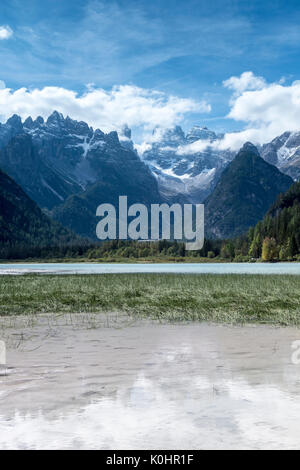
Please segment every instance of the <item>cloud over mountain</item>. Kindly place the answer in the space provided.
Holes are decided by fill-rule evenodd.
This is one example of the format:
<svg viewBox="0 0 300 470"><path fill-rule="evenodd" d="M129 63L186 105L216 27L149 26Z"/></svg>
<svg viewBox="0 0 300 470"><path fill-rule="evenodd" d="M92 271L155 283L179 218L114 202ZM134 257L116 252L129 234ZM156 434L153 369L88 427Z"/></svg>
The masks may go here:
<svg viewBox="0 0 300 470"><path fill-rule="evenodd" d="M15 113L25 119L29 114L34 118L40 115L45 118L55 109L78 120L89 122L94 128L100 128L106 132L121 129L125 123L142 135L144 142L139 142L140 154L147 148L153 139L152 130L157 127L169 128L181 123L192 114L203 114L211 112L211 105L205 100L197 101L191 98L184 98L155 90L131 85L123 85L115 86L109 90L88 85L82 94L67 88L50 86L30 89L24 87L14 90L6 87L4 82L0 81L0 94L1 120L5 120ZM299 131L300 113L300 80L287 84L283 81L269 83L263 78L249 71L237 76L232 76L223 82L223 86L232 92L229 101L229 111L225 119L236 121L241 130L237 132L226 132L223 139L212 142L201 140L179 147L178 152L183 155L202 151L208 146L221 150L229 149L238 150L246 140L259 145L268 142L285 131Z"/></svg>
<svg viewBox="0 0 300 470"><path fill-rule="evenodd" d="M299 130L300 116L300 81L295 81L289 85L285 85L282 81L268 84L262 77L257 77L251 72L247 72L238 77L232 77L224 82L224 86L233 90L233 95L230 102L231 108L227 117L236 121L245 123L245 129L237 133L230 133L226 134L221 146L237 149L246 141L252 141L255 143L264 143L271 140L285 131L294 131Z"/></svg>
<svg viewBox="0 0 300 470"><path fill-rule="evenodd" d="M197 102L193 100L170 95L154 90L146 89L131 85L114 86L110 91L99 88L88 86L86 91L81 95L71 90L60 87L45 87L41 89L36 88L31 90L23 88L14 91L8 88L0 89L0 96L1 118L6 119L15 113L25 118L30 114L34 119L39 115L45 118L55 109L78 120L88 121L92 126L100 128L105 131L119 130L125 122L131 127L140 127L146 131L152 130L156 125L169 127L181 121L186 113L202 112L206 113L210 112L210 106L206 101Z"/></svg>
<svg viewBox="0 0 300 470"><path fill-rule="evenodd" d="M228 120L232 119L240 124L241 131L225 133L224 138L214 142L200 140L179 148L178 154L191 154L202 151L209 146L217 150L223 150L227 149L238 150L245 142L250 141L256 144L263 144L270 141L279 135L286 131L298 131L300 127L300 81L295 81L289 85L285 85L284 80L280 80L279 82L269 83L262 77L255 76L252 72L244 72L239 77L233 76L223 82L224 87L230 89L232 92L229 103L230 109L226 117Z"/></svg>

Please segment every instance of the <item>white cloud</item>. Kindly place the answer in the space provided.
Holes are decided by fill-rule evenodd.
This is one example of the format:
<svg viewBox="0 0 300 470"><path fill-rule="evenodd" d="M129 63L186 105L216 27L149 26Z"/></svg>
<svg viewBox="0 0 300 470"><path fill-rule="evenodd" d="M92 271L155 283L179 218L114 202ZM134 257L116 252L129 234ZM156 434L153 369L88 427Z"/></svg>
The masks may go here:
<svg viewBox="0 0 300 470"><path fill-rule="evenodd" d="M1 27L0 25L0 40L4 40L8 39L13 35L13 31L10 27L6 25L2 25Z"/></svg>
<svg viewBox="0 0 300 470"><path fill-rule="evenodd" d="M253 77L252 87L254 88L255 78L257 78L257 88L255 89L246 89L237 96L235 96L231 102L231 109L227 117L233 120L246 123L246 127L242 132L226 134L223 144L224 145L236 148L246 140L261 144L269 141L286 131L295 131L300 129L300 81L295 81L290 85L285 85L281 82L268 84L265 82L264 86L261 77ZM237 78L233 76L230 80Z"/></svg>
<svg viewBox="0 0 300 470"><path fill-rule="evenodd" d="M45 118L55 109L78 120L84 120L94 127L98 127L106 132L115 129L120 131L124 123L136 129L139 134L145 134L144 143L137 147L141 153L155 140L155 136L150 137L151 130L157 126L164 128L171 127L182 122L186 115L190 113L208 113L211 109L210 105L204 101L197 102L191 99L186 99L153 90L145 89L131 85L116 86L109 91L89 85L84 93L80 95L72 90L56 87L48 87L30 90L23 88L14 91L5 87L4 82L0 81L0 106L3 120L15 113L20 115L24 119L30 115L34 118L41 115ZM300 129L300 80L287 85L282 81L274 83L267 83L263 77L257 77L251 72L245 72L239 77L232 77L224 82L224 86L233 91L230 101L230 110L226 118L239 122L243 128L240 132L226 133L223 140L211 143L203 141L199 141L178 150L180 154L202 151L208 146L221 150L230 148L237 151L247 140L257 144L268 142L277 136L288 130L295 131Z"/></svg>
<svg viewBox="0 0 300 470"><path fill-rule="evenodd" d="M203 151L208 147L218 150L238 150L245 142L250 141L255 144L261 144L269 142L286 131L300 131L300 81L295 81L290 85L285 85L284 79L274 83L268 84L263 77L257 77L251 72L245 72L239 77L232 77L223 82L224 86L232 90L233 94L230 100L231 109L226 117L244 124L244 129L239 132L226 133L222 140L211 143L207 141L197 141L192 144L178 148L178 154L190 154Z"/></svg>
<svg viewBox="0 0 300 470"><path fill-rule="evenodd" d="M143 155L143 153L149 150L151 150L151 144L150 144L146 142L142 142L141 144L134 144L134 147L137 151L139 155Z"/></svg>
<svg viewBox="0 0 300 470"><path fill-rule="evenodd" d="M52 87L29 90L23 87L15 91L7 88L0 90L0 105L4 119L6 119L15 113L20 115L23 119L30 115L34 118L40 115L46 118L52 111L56 110L77 120L84 120L94 127L98 127L105 131L109 131L114 129L119 130L125 122L131 127L140 127L144 131L152 130L157 125L164 127L169 127L181 121L186 113L201 112L210 112L210 105L204 101L199 102L174 96L169 96L164 93L129 85L115 87L109 91L89 87L85 93L80 95L73 91L64 88Z"/></svg>
<svg viewBox="0 0 300 470"><path fill-rule="evenodd" d="M264 78L255 76L252 71L248 71L243 73L238 77L233 76L223 82L223 86L234 91L235 95L241 95L243 92L251 90L257 90L265 88L267 84Z"/></svg>
<svg viewBox="0 0 300 470"><path fill-rule="evenodd" d="M185 155L192 154L203 151L209 147L215 148L215 144L208 140L198 140L190 144L178 147L177 154L181 155Z"/></svg>

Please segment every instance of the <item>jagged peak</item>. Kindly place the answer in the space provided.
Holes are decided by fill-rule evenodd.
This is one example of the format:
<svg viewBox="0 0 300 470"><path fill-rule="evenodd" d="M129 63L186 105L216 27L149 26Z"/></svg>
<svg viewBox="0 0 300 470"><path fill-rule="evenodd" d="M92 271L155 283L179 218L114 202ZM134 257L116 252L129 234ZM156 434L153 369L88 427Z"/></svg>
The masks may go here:
<svg viewBox="0 0 300 470"><path fill-rule="evenodd" d="M215 132L209 129L205 126L202 126L196 125L191 128L186 137L189 142L193 142L197 140L208 140L213 141L217 139L218 137Z"/></svg>
<svg viewBox="0 0 300 470"><path fill-rule="evenodd" d="M34 122L34 125L37 126L42 126L44 123L45 122L43 117L42 116L38 116Z"/></svg>
<svg viewBox="0 0 300 470"><path fill-rule="evenodd" d="M16 128L22 128L22 121L20 116L16 114L15 114L9 118L6 123L6 124Z"/></svg>
<svg viewBox="0 0 300 470"><path fill-rule="evenodd" d="M120 134L120 135L125 137L129 139L130 140L132 136L132 132L128 125L126 124L125 123L122 127Z"/></svg>
<svg viewBox="0 0 300 470"><path fill-rule="evenodd" d="M108 137L112 142L117 143L119 144L119 140L118 133L116 131L112 131L106 135L108 136Z"/></svg>
<svg viewBox="0 0 300 470"><path fill-rule="evenodd" d="M48 118L47 120L47 124L60 123L64 122L65 120L63 114L55 110Z"/></svg>
<svg viewBox="0 0 300 470"><path fill-rule="evenodd" d="M94 137L96 138L100 137L98 138L102 138L104 135L103 131L99 130L101 129L96 129L94 132Z"/></svg>
<svg viewBox="0 0 300 470"><path fill-rule="evenodd" d="M24 127L30 129L32 129L34 126L34 122L31 116L29 116L24 122Z"/></svg>
<svg viewBox="0 0 300 470"><path fill-rule="evenodd" d="M241 151L245 152L250 152L255 154L259 156L260 156L260 154L256 146L250 142L246 142L241 149Z"/></svg>

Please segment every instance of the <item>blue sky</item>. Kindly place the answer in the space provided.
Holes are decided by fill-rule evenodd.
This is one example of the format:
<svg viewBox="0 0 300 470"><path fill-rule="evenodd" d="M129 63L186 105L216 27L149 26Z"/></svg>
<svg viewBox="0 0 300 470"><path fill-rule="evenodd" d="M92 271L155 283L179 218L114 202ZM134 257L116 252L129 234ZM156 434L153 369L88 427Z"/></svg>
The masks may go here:
<svg viewBox="0 0 300 470"><path fill-rule="evenodd" d="M130 85L150 90L158 90L167 94L200 102L204 100L212 107L210 112L187 111L182 118L182 125L186 128L193 124L204 124L219 131L230 131L242 129L244 124L240 120L224 118L230 110L229 101L232 97L232 89L224 87L223 81L248 71L272 84L282 79L286 87L300 78L300 13L299 0L246 1L242 0L147 0L86 1L82 0L0 0L0 25L10 28L13 33L9 38L0 41L0 79L11 89L27 88L60 87L82 93L90 83L95 88L110 90L113 86Z"/></svg>

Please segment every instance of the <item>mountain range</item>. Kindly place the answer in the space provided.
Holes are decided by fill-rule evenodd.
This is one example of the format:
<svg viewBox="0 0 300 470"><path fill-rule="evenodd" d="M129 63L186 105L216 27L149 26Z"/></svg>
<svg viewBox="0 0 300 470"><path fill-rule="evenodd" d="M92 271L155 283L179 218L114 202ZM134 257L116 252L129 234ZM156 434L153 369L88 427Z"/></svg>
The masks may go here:
<svg viewBox="0 0 300 470"><path fill-rule="evenodd" d="M34 120L30 117L23 122L19 116L14 115L4 124L0 124L0 168L9 175L44 212L78 234L95 238L96 207L104 201L117 205L119 195L127 195L130 203L139 202L147 205L165 202L196 203L207 202L207 228L210 235L216 237L228 237L233 236L255 223L263 216L279 194L300 177L300 133L286 132L271 142L255 150L248 145L247 152L252 154L251 159L243 158L230 150L222 151L215 144L222 141L223 136L201 126L195 126L185 134L180 125L170 129L155 128L151 139L142 155L138 155L131 137L131 130L125 125L121 133L113 132L106 134L98 129L94 129L84 122L79 122L54 111L45 121L41 116Z"/></svg>
<svg viewBox="0 0 300 470"><path fill-rule="evenodd" d="M180 125L167 129L156 128L153 132L153 136L151 141L141 157L149 166L158 181L160 192L168 196L180 193L184 194L191 202L203 202L214 189L224 170L236 156L236 152L229 150L221 150L221 146L215 144L222 144L223 134L218 134L206 127L195 126L185 134ZM295 182L300 178L300 132L286 132L269 143L257 147L263 159L275 166L283 173L292 177Z"/></svg>

